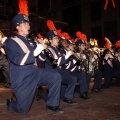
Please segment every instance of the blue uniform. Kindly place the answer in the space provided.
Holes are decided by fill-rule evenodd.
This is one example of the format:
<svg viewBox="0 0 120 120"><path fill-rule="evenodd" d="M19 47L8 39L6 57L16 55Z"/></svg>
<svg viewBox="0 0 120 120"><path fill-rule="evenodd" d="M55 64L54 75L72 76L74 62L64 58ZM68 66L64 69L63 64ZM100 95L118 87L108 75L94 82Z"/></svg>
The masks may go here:
<svg viewBox="0 0 120 120"><path fill-rule="evenodd" d="M49 52L54 59L57 59L57 65L55 69L54 67L54 70L59 72L61 74L62 78L62 85L67 85L67 89L65 91L64 97L68 99L71 99L72 101L73 97L74 91L77 80L77 77L73 76L70 71L63 68L62 65L67 64L68 60L65 60L65 56L64 55L60 53L58 49L52 46L49 46L48 48ZM53 69L53 66L48 58L46 58L45 67L51 69ZM62 92L62 87L61 90Z"/></svg>
<svg viewBox="0 0 120 120"><path fill-rule="evenodd" d="M114 68L113 77L115 77L117 81L117 85L120 85L120 56L119 54L116 58L116 60L114 62Z"/></svg>
<svg viewBox="0 0 120 120"><path fill-rule="evenodd" d="M59 102L61 83L61 77L59 73L52 70L50 71L47 69L42 68L38 68L35 64L35 58L33 54L34 49L35 48L31 46L28 40L24 37L20 35L17 35L18 39L20 39L25 45L28 50L28 51L26 54L24 51L22 47L22 46L12 39L7 39L5 43L5 47L10 64L10 73L12 89L16 96L17 100L18 101L13 101L10 106L9 110L12 111L23 113L25 113L29 111L31 106L36 88L36 86L48 86L49 88L49 93L47 103L48 106L59 106Z"/></svg>
<svg viewBox="0 0 120 120"><path fill-rule="evenodd" d="M109 59L107 60L103 58L103 63L104 69L103 73L104 75L104 82L105 80L104 86L105 88L109 88L110 86L113 75L113 69L114 71L113 66L113 60L111 59L112 60ZM103 52L103 57L107 54L106 51L110 53L111 54L112 54L110 50L109 49L105 49Z"/></svg>
<svg viewBox="0 0 120 120"><path fill-rule="evenodd" d="M82 94L88 91L86 80L86 78L85 74L81 72L78 68L79 66L76 64L74 64L73 59L70 59L69 63L67 63L69 64L65 66L67 67L64 66L66 70L69 70L70 71L72 75L77 77L77 81L80 85L80 90L78 91Z"/></svg>
<svg viewBox="0 0 120 120"><path fill-rule="evenodd" d="M81 72L78 68L79 66L75 63L72 61L74 60L71 56L68 60L68 63L63 65L62 64L62 68L70 72L71 74L72 75L76 77L77 77L77 82L79 83L80 87L79 91L80 95L82 95L86 93L87 91L88 93L88 90L86 82L86 78L85 74ZM62 96L63 95L66 88L65 86L62 86L63 90L61 92ZM66 54L65 49L61 48L60 51L61 53Z"/></svg>

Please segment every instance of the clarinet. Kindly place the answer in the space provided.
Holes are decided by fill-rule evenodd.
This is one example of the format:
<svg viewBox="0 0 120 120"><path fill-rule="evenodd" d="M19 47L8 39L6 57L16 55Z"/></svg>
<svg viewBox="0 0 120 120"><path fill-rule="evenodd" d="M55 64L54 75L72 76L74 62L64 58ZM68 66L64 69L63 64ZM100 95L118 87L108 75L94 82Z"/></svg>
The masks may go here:
<svg viewBox="0 0 120 120"><path fill-rule="evenodd" d="M54 70L57 66L58 59L54 59L52 54L51 53L48 49L43 50L45 51L46 56L52 65L52 66Z"/></svg>

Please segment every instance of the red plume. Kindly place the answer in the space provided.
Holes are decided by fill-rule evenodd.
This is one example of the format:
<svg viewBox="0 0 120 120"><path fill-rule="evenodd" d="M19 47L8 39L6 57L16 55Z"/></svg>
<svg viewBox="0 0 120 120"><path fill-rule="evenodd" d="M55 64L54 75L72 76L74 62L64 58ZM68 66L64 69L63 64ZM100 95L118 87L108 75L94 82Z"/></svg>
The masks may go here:
<svg viewBox="0 0 120 120"><path fill-rule="evenodd" d="M62 35L65 39L69 40L70 38L69 34L65 32L63 32Z"/></svg>
<svg viewBox="0 0 120 120"><path fill-rule="evenodd" d="M120 40L116 42L116 47L120 47Z"/></svg>
<svg viewBox="0 0 120 120"><path fill-rule="evenodd" d="M49 30L56 30L54 23L50 20L46 20L48 21L46 22L47 24L48 29L49 27Z"/></svg>
<svg viewBox="0 0 120 120"><path fill-rule="evenodd" d="M40 40L42 38L41 34L37 34L37 36Z"/></svg>
<svg viewBox="0 0 120 120"><path fill-rule="evenodd" d="M106 37L104 39L107 43L111 44L110 40Z"/></svg>
<svg viewBox="0 0 120 120"><path fill-rule="evenodd" d="M25 0L19 0L19 13L17 14L26 14L24 15L28 16L28 2Z"/></svg>
<svg viewBox="0 0 120 120"><path fill-rule="evenodd" d="M78 39L82 39L82 34L79 30L78 32L77 30L76 35L78 38Z"/></svg>
<svg viewBox="0 0 120 120"><path fill-rule="evenodd" d="M107 42L105 45L105 46L107 49L111 48L111 45Z"/></svg>
<svg viewBox="0 0 120 120"><path fill-rule="evenodd" d="M56 30L57 33L60 38L62 36L61 29L60 30Z"/></svg>
<svg viewBox="0 0 120 120"><path fill-rule="evenodd" d="M87 40L87 38L85 34L82 34L81 36L82 38L81 39L85 41Z"/></svg>
<svg viewBox="0 0 120 120"><path fill-rule="evenodd" d="M71 39L72 43L75 43L75 39L71 38L73 39Z"/></svg>

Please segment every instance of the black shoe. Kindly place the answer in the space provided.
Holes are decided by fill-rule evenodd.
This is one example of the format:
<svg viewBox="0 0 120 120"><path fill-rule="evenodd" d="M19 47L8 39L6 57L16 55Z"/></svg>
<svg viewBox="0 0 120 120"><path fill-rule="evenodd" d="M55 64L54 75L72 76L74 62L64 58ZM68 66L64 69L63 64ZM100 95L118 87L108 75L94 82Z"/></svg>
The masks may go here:
<svg viewBox="0 0 120 120"><path fill-rule="evenodd" d="M84 99L88 99L88 95L86 93L82 93L81 95L80 93L80 98Z"/></svg>
<svg viewBox="0 0 120 120"><path fill-rule="evenodd" d="M14 111L10 110L10 106L13 100L13 98L8 98L7 101L6 105L7 103L7 107L8 111L12 112Z"/></svg>
<svg viewBox="0 0 120 120"><path fill-rule="evenodd" d="M98 92L99 91L96 87L95 89L90 90L93 92Z"/></svg>
<svg viewBox="0 0 120 120"><path fill-rule="evenodd" d="M46 108L47 112L56 113L64 113L64 111L60 108L58 107L60 106L46 106Z"/></svg>
<svg viewBox="0 0 120 120"><path fill-rule="evenodd" d="M98 93L103 91L99 88L94 88L90 91L93 92L95 92Z"/></svg>
<svg viewBox="0 0 120 120"><path fill-rule="evenodd" d="M64 97L63 102L68 104L69 105L76 105L79 104L69 99L65 98Z"/></svg>
<svg viewBox="0 0 120 120"><path fill-rule="evenodd" d="M84 93L87 95L88 97L90 94L88 91Z"/></svg>

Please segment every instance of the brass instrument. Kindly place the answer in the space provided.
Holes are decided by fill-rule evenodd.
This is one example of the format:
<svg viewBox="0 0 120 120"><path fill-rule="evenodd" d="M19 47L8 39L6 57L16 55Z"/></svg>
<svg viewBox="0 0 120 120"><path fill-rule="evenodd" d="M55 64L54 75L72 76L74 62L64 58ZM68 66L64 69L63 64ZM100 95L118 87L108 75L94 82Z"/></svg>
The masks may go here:
<svg viewBox="0 0 120 120"><path fill-rule="evenodd" d="M78 61L76 61L80 64L78 64L79 66L79 70L83 71L82 72L87 74L88 72L88 58L87 60L85 53L84 55L80 48L78 48L78 52L73 55L77 57L75 58L78 58Z"/></svg>
<svg viewBox="0 0 120 120"><path fill-rule="evenodd" d="M90 53L89 60L89 74L92 73L90 74L94 74L94 65L92 59L93 61L94 56L94 52L93 49Z"/></svg>
<svg viewBox="0 0 120 120"><path fill-rule="evenodd" d="M92 48L90 53L89 60L89 74L90 72L93 76L94 75L94 71L98 69L99 67L99 59L94 50Z"/></svg>

